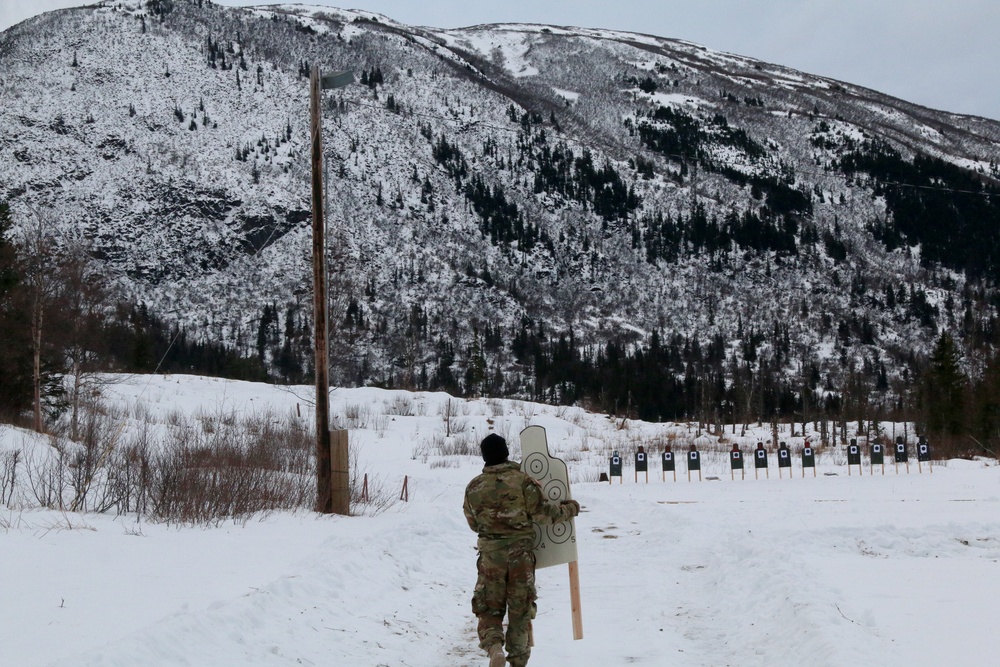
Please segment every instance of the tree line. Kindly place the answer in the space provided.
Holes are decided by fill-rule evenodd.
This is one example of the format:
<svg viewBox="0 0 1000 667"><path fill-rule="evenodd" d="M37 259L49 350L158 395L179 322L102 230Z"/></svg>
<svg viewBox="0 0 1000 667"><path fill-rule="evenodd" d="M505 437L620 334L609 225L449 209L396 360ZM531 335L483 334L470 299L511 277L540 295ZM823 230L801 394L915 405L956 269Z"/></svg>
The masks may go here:
<svg viewBox="0 0 1000 667"><path fill-rule="evenodd" d="M1000 357L995 352L1000 326L978 332L984 371L975 377L964 370L961 346L948 333L941 333L929 358L903 353L888 362L903 368L900 382L889 382L885 359L867 356L861 366L831 370L830 363L795 350L787 325L740 326L737 342L717 335L708 340L655 330L645 339L621 335L601 344L580 345L573 331L549 331L541 320L526 318L512 327L498 323L474 326L470 341L454 334L461 329L459 322L432 324L418 305L410 315L410 339L426 338L428 354L408 373L400 369L377 376L366 359L340 375L348 382L423 390L442 390L465 396L488 395L525 398L558 404L578 404L617 416L649 420L696 420L706 426L781 420L871 424L884 420L917 422L925 434L947 443L956 452L1000 453ZM87 391L98 391L98 372L182 372L257 381L307 383L312 372L309 316L298 307L265 304L251 349L242 351L188 333L183 327L167 324L144 304L131 304L119 297L96 261L45 235L44 214L32 212L15 240L10 206L0 202L0 412L5 419L28 421L41 431L47 418L69 411L72 421ZM360 335L385 336L385 323L370 322L358 300L352 297L332 328L347 346ZM866 317L831 323L840 345L873 344L879 335ZM884 297L908 317L921 318L922 291L887 288ZM864 292L865 286L854 282L849 289Z"/></svg>
<svg viewBox="0 0 1000 667"><path fill-rule="evenodd" d="M143 304L128 303L114 288L114 282L101 265L85 252L82 244L49 235L50 222L43 211L31 209L15 235L13 216L8 202L0 201L0 414L2 420L25 423L42 432L46 421L68 411L74 425L81 401L91 392L99 391L100 372L183 372L262 381L272 378L260 359L238 353L224 344L191 335L182 327L167 324Z"/></svg>

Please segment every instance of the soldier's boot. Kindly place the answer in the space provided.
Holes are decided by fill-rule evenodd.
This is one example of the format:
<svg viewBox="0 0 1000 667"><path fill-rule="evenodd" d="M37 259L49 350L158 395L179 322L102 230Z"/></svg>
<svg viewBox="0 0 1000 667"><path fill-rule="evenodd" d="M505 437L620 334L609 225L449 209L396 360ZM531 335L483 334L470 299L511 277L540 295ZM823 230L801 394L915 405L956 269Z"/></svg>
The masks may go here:
<svg viewBox="0 0 1000 667"><path fill-rule="evenodd" d="M490 659L489 667L504 667L505 661L505 656L500 644L492 644L488 650L488 655Z"/></svg>

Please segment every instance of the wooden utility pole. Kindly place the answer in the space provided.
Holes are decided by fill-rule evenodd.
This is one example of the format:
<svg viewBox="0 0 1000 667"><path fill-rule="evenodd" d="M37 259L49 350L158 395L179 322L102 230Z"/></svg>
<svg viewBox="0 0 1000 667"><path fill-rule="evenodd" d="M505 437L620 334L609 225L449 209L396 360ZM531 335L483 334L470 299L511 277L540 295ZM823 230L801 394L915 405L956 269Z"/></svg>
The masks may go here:
<svg viewBox="0 0 1000 667"><path fill-rule="evenodd" d="M326 293L325 234L325 217L323 197L321 119L321 86L318 66L313 66L310 73L311 141L312 149L311 164L312 206L312 255L314 294L313 304L314 312L315 394L316 437L317 493L316 510L321 513L331 513L335 512L332 489L332 458L329 413L328 331Z"/></svg>
<svg viewBox="0 0 1000 667"><path fill-rule="evenodd" d="M338 437L331 438L329 412L329 377L328 326L325 249L325 225L321 115L321 90L340 87L353 83L353 73L343 72L321 78L318 66L312 66L310 73L310 125L312 150L311 165L313 235L314 335L316 400L317 472L317 497L316 510L321 513L349 514L350 508L348 440L346 432L338 432Z"/></svg>

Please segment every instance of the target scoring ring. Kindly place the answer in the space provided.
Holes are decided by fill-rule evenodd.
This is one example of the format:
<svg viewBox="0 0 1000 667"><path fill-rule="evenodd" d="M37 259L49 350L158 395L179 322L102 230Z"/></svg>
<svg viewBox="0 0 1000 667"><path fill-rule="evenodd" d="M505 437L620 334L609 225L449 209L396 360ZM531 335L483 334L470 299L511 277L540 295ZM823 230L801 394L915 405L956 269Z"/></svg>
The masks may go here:
<svg viewBox="0 0 1000 667"><path fill-rule="evenodd" d="M523 467L527 473L536 479L542 479L549 475L549 463L547 458L543 455L539 453L532 453L523 461Z"/></svg>
<svg viewBox="0 0 1000 667"><path fill-rule="evenodd" d="M547 482L543 488L543 492L546 498L551 501L559 501L565 499L568 495L568 491L566 485L560 480L554 479Z"/></svg>
<svg viewBox="0 0 1000 667"><path fill-rule="evenodd" d="M572 528L569 522L562 522L548 527L547 534L549 541L555 544L562 544L568 541L572 536Z"/></svg>
<svg viewBox="0 0 1000 667"><path fill-rule="evenodd" d="M533 525L534 535L534 541L533 550L537 550L541 545L545 537L543 533L542 529L537 523Z"/></svg>

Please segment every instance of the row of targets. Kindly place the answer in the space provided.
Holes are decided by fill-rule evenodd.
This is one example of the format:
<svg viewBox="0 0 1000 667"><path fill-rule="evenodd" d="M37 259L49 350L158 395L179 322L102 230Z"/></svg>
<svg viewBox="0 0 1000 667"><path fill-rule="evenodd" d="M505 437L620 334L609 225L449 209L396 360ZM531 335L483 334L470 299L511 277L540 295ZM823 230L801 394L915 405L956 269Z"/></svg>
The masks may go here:
<svg viewBox="0 0 1000 667"><path fill-rule="evenodd" d="M894 461L896 474L899 474L899 468L902 463L908 475L910 471L910 451L903 437L898 436L894 445L892 455ZM871 476L875 474L876 465L881 468L881 473L885 475L885 461L887 454L886 449L880 442L869 443L868 461ZM851 475L852 467L857 465L859 474L863 474L862 448L858 444L856 439L851 439L847 449L848 474ZM926 437L921 436L916 446L918 472L922 473L923 464L927 463L929 472L933 472L930 446L927 442Z"/></svg>
<svg viewBox="0 0 1000 667"><path fill-rule="evenodd" d="M769 453L763 442L758 442L755 448L746 454L735 443L729 453L731 480L739 472L742 480L746 478L746 470L752 465L745 463L748 454L751 459L756 480L762 471L768 479L771 465ZM676 482L678 458L685 458L688 480L692 481L692 474L697 472L698 480L702 481L701 464L701 453L693 443L683 457L676 456L669 444L661 454L661 466L662 480L666 480L668 472ZM785 442L780 442L775 454L780 479L788 470L788 478L792 479L793 454ZM869 454L868 458L871 474L874 475L876 466L881 466L883 476L885 469L886 448L882 443L874 442L869 444ZM816 452L807 440L798 453L801 464L802 477L806 477L806 470L811 470L816 477ZM649 457L643 446L639 446L634 456L634 476L637 484L639 474L644 473L647 484L649 477ZM897 437L893 452L897 475L900 464L904 464L908 475L910 452L908 446L902 437ZM862 450L855 439L851 439L847 449L848 474L851 474L852 466L858 466L859 473L863 475L862 462ZM916 448L918 470L922 473L923 464L927 463L931 472L931 451L925 437L921 436ZM623 459L618 451L614 451L610 459L609 473L606 481L610 482L617 476L622 484L623 472Z"/></svg>

